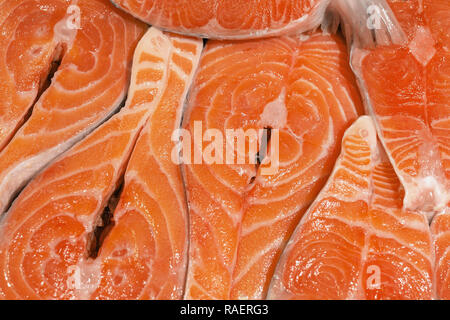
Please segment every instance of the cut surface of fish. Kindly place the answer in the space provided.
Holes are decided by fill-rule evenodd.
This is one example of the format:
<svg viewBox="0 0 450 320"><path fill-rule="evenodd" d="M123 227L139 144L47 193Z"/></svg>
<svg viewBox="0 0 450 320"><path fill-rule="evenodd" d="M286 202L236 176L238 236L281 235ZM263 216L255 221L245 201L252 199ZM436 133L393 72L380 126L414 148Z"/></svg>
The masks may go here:
<svg viewBox="0 0 450 320"><path fill-rule="evenodd" d="M382 142L405 190L404 208L426 212L431 216L446 209L450 200L450 41L448 33L450 26L450 2L445 0L401 1L390 0L389 2L408 39L407 44L403 46L394 45L379 47L372 51L353 49L352 65L358 76L360 86L364 94L368 111L376 120L376 125Z"/></svg>
<svg viewBox="0 0 450 320"><path fill-rule="evenodd" d="M39 93L39 92L50 72L52 61L60 59L61 49L53 40L54 37L52 27L66 15L64 6L55 6L52 14L40 10L38 1L0 1L0 25L2 32L0 36L0 56L2 57L0 65L0 81L1 85L0 94L1 107L0 112L0 152L22 124Z"/></svg>
<svg viewBox="0 0 450 320"><path fill-rule="evenodd" d="M129 93L124 108L80 142L31 181L11 207L1 225L0 260L0 297L6 299L102 299L177 298L181 295L186 267L186 209L181 188L181 175L160 152L171 139L165 133L181 123L181 109L203 45L202 41L171 36L151 27L139 43L135 53ZM156 162L154 171L148 167L150 161ZM123 181L122 193L116 191ZM129 162L134 147L136 153ZM128 162L129 170L123 178ZM103 234L97 232L104 227Z"/></svg>
<svg viewBox="0 0 450 320"><path fill-rule="evenodd" d="M333 0L329 8L327 16L322 25L328 27L335 29L340 25L346 37L347 45L359 48L373 48L382 45L388 45L392 44L403 45L407 41L404 32L391 9L386 0Z"/></svg>
<svg viewBox="0 0 450 320"><path fill-rule="evenodd" d="M171 155L176 146L172 139L172 133L180 128L185 99L200 57L203 46L202 40L197 40L171 35L172 49L171 67L168 72L167 84L160 101L140 135L126 171L124 188L114 215L114 227L101 246L98 258L102 266L102 279L92 299L182 299L186 277L188 246L188 219L186 199L180 168Z"/></svg>
<svg viewBox="0 0 450 320"><path fill-rule="evenodd" d="M145 25L116 8L107 0L81 0L72 2L61 0L9 0L0 2L0 61L1 101L0 120L0 214L4 213L16 193L41 169L84 137L119 109L125 96L129 81L129 70L135 45L145 30ZM47 79L58 64L60 64L51 80Z"/></svg>
<svg viewBox="0 0 450 320"><path fill-rule="evenodd" d="M325 183L339 152L340 140L345 130L363 110L348 60L345 46L339 37L316 33L308 38L285 37L239 42L211 41L207 43L189 99L183 126L191 135L191 156L186 158L183 152L185 178L190 217L190 248L185 299L264 299L277 259L300 218ZM194 136L205 138L204 144L198 142ZM238 144L245 145L245 149L239 149ZM256 156L260 160L253 163Z"/></svg>
<svg viewBox="0 0 450 320"><path fill-rule="evenodd" d="M326 185L303 218L293 235L283 254L272 281L269 292L269 299L433 299L433 256L431 235L427 217L423 214L402 209L403 194L400 183L390 163L377 139L376 129L370 117L364 116L357 120L346 132L342 144L342 151L331 176Z"/></svg>
<svg viewBox="0 0 450 320"><path fill-rule="evenodd" d="M214 39L246 39L280 35L290 33L301 33L315 28L321 23L325 10L331 0L205 0L200 1L196 0L112 0L116 5L149 24L174 32Z"/></svg>

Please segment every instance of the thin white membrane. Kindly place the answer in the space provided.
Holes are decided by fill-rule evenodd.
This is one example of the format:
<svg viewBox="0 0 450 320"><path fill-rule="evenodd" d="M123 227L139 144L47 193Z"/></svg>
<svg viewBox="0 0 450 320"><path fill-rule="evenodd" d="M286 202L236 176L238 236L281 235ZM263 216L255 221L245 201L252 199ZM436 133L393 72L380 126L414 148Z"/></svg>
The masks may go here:
<svg viewBox="0 0 450 320"><path fill-rule="evenodd" d="M253 26L240 30L233 30L227 29L221 25L216 18L209 20L207 24L196 28L192 30L186 27L172 28L166 26L167 22L163 15L162 10L158 18L148 18L152 15L152 11L158 6L153 6L143 17L142 12L134 12L124 6L118 4L118 1L112 0L112 3L117 7L128 12L135 17L164 31L190 36L209 39L224 40L242 40L251 39L300 34L314 29L318 27L323 19L326 10L331 0L319 0L310 11L298 19L291 21L285 25L275 22L271 28L251 30ZM145 1L141 1L143 6Z"/></svg>

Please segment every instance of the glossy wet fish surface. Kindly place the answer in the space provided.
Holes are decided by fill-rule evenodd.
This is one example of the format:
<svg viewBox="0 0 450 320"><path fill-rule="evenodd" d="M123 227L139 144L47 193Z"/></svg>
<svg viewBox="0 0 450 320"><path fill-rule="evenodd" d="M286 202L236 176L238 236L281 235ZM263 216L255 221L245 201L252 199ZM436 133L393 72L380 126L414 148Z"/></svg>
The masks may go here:
<svg viewBox="0 0 450 320"><path fill-rule="evenodd" d="M217 39L247 39L303 32L315 28L321 23L327 6L331 0L267 0L263 1L255 0L206 0L201 1L195 0L185 0L181 1L175 0L114 0L113 2L119 7L145 22L163 29L179 33Z"/></svg>

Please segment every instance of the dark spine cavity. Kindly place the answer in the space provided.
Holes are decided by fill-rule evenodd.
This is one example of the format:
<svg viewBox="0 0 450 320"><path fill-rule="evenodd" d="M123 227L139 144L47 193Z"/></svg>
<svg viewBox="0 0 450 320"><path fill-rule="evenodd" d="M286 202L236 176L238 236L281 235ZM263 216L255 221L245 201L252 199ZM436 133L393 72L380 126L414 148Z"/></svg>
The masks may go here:
<svg viewBox="0 0 450 320"><path fill-rule="evenodd" d="M120 198L123 188L123 181L113 194L109 200L107 205L104 209L102 214L100 215L99 222L89 237L90 239L88 247L88 256L93 259L97 258L100 249L105 239L112 229L114 227L115 223L113 219L113 215Z"/></svg>

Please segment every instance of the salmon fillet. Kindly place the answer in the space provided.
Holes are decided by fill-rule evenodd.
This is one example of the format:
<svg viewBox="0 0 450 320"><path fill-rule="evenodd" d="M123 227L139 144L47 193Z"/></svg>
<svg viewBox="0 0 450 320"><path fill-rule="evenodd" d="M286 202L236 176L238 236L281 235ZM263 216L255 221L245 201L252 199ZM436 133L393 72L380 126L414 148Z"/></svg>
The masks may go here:
<svg viewBox="0 0 450 320"><path fill-rule="evenodd" d="M0 36L0 79L2 86L0 93L2 104L0 111L0 161L0 215L6 210L15 194L41 169L84 137L119 109L125 96L129 80L129 70L135 46L144 31L144 25L111 5L108 0L79 0L74 8L69 1L57 0L9 0L0 2L0 22L2 29ZM61 63L50 83L44 83L55 59ZM28 120L21 126L31 109L32 113ZM38 98L39 88L46 89Z"/></svg>
<svg viewBox="0 0 450 320"><path fill-rule="evenodd" d="M148 23L170 31L209 38L222 39L236 39L255 38L279 35L290 33L301 33L315 28L321 23L325 9L331 0L203 0L112 0L116 5L138 18Z"/></svg>
<svg viewBox="0 0 450 320"><path fill-rule="evenodd" d="M269 299L431 299L433 295L433 258L431 234L426 215L402 209L403 190L394 171L377 140L376 130L370 117L364 116L357 120L347 131L343 139L341 155L328 182L306 214L294 233L281 259L271 284L269 295Z"/></svg>
<svg viewBox="0 0 450 320"><path fill-rule="evenodd" d="M188 131L191 143L184 144L183 163L190 216L190 254L185 299L264 299L275 265L283 247L303 214L325 183L338 155L340 140L345 130L360 114L362 106L348 62L345 46L339 37L316 33L306 38L285 37L243 42L229 42L211 41L207 43L190 96L183 127ZM234 128L250 135L244 141L245 150L224 151L231 145L236 145L234 140L224 140ZM206 138L203 146L194 141L195 136ZM258 148L251 148L249 141L258 141ZM256 156L261 160L252 163ZM213 145L220 147L214 151Z"/></svg>
<svg viewBox="0 0 450 320"><path fill-rule="evenodd" d="M438 299L450 300L450 208L447 208L446 211L435 216L432 223L431 228L433 234L435 250L435 286Z"/></svg>
<svg viewBox="0 0 450 320"><path fill-rule="evenodd" d="M77 299L154 297L177 298L183 286L186 260L186 209L181 186L181 174L154 148L169 148L165 145L170 139L167 130L180 125L181 109L203 45L201 40L172 37L152 28L146 33L136 49L128 99L124 108L38 175L22 192L2 222L0 249L0 297L6 299ZM142 128L149 121L139 139L125 179L123 190L114 218L115 225L97 256L103 239L97 236L98 227L105 227L105 213L114 215L114 194L123 180L124 171ZM156 230L157 235L150 238L152 222L162 228L162 220L167 222L167 232ZM151 159L158 164L150 182L148 175L149 163ZM160 115L165 112L171 117L164 118L167 127L163 128ZM155 188L168 180L167 188ZM153 206L155 196L160 206ZM154 126L161 128L155 134ZM172 242L164 243L169 237ZM173 203L175 197L179 202Z"/></svg>
<svg viewBox="0 0 450 320"><path fill-rule="evenodd" d="M445 209L450 200L450 106L448 102L450 98L450 54L449 50L450 38L447 31L450 27L450 2L446 0L416 0L408 1L390 0L389 2L408 39L407 44L403 46L396 45L381 47L374 50L353 50L352 65L357 74L366 99L368 112L375 116L377 129L383 144L405 189L404 205L407 209L425 211L431 216Z"/></svg>

